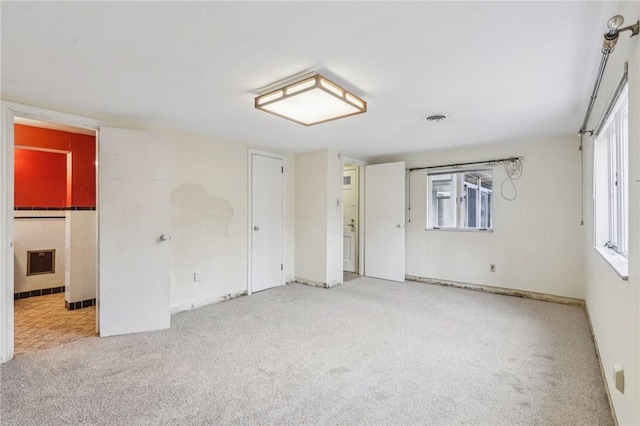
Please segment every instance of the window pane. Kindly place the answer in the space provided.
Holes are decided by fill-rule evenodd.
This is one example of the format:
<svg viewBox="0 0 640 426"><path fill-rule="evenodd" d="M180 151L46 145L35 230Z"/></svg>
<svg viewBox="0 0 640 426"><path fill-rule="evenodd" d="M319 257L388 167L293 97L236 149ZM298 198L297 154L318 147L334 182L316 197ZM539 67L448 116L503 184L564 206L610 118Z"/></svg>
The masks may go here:
<svg viewBox="0 0 640 426"><path fill-rule="evenodd" d="M621 93L594 145L594 185L595 245L599 247L606 247L614 250L626 257L628 256L628 198L629 184L628 161L628 88L625 88Z"/></svg>
<svg viewBox="0 0 640 426"><path fill-rule="evenodd" d="M428 175L428 228L488 229L492 229L492 193L493 169L469 170Z"/></svg>
<svg viewBox="0 0 640 426"><path fill-rule="evenodd" d="M488 192L488 198L487 219L487 227L488 229L492 229L492 224L493 226L492 219L492 215L493 207L492 205L493 201L493 197L492 192Z"/></svg>
<svg viewBox="0 0 640 426"><path fill-rule="evenodd" d="M481 191L481 219L480 228L489 228L489 193L486 191Z"/></svg>
<svg viewBox="0 0 640 426"><path fill-rule="evenodd" d="M618 237L619 227L619 220L618 179L618 144L616 131L614 122L612 126L607 129L608 145L609 171L609 215L610 219L609 226L609 241L611 245L617 249L619 245Z"/></svg>
<svg viewBox="0 0 640 426"><path fill-rule="evenodd" d="M470 228L477 228L477 215L478 207L477 209L478 200L477 193L478 189L467 185L466 190L466 215L467 219L466 222L466 226Z"/></svg>
<svg viewBox="0 0 640 426"><path fill-rule="evenodd" d="M467 172L469 173L464 173L464 182L467 183L474 185L477 185L478 183L478 177L476 172Z"/></svg>
<svg viewBox="0 0 640 426"><path fill-rule="evenodd" d="M431 227L455 227L455 218L454 214L455 200L455 194L453 180L453 175L437 175L431 177L432 187L431 197L430 224Z"/></svg>
<svg viewBox="0 0 640 426"><path fill-rule="evenodd" d="M618 123L617 131L618 133L618 148L619 152L618 157L618 165L619 183L618 187L619 209L618 207L620 217L619 222L619 252L625 256L628 255L628 186L629 179L628 174L628 105L626 100L617 115L616 119Z"/></svg>

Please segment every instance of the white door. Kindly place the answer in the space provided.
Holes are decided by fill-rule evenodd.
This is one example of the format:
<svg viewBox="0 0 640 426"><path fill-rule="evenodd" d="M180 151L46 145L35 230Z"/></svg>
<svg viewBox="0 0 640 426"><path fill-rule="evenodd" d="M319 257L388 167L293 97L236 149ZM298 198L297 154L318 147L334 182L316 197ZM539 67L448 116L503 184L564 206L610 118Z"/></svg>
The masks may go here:
<svg viewBox="0 0 640 426"><path fill-rule="evenodd" d="M252 153L251 158L251 279L251 291L255 292L281 285L283 280L283 159Z"/></svg>
<svg viewBox="0 0 640 426"><path fill-rule="evenodd" d="M99 133L99 299L99 330L101 336L115 335L170 328L170 288L169 283L170 241L170 211L169 146L167 136L146 132L107 128L102 128Z"/></svg>
<svg viewBox="0 0 640 426"><path fill-rule="evenodd" d="M365 225L365 272L366 276L404 282L405 272L405 218L404 214L405 204L405 162L396 162L386 164L370 165L365 167Z"/></svg>
<svg viewBox="0 0 640 426"><path fill-rule="evenodd" d="M343 173L343 195L342 199L343 203L343 271L357 272L358 257L357 253L358 239L357 233L358 227L358 192L357 169L354 167L346 167Z"/></svg>

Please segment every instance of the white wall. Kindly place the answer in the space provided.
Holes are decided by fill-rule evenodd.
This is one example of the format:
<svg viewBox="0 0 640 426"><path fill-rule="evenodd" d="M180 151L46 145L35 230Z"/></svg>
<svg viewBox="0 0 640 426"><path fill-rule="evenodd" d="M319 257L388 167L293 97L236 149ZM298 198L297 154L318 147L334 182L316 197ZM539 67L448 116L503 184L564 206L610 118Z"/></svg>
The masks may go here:
<svg viewBox="0 0 640 426"><path fill-rule="evenodd" d="M326 283L330 286L342 283L343 273L343 260L342 255L343 233L342 181L343 174L343 168L342 161L337 151L331 150L327 150L327 245Z"/></svg>
<svg viewBox="0 0 640 426"><path fill-rule="evenodd" d="M296 179L295 180L295 279L309 281L316 284L326 284L327 246L327 204L328 200L327 181L327 150L321 150L296 155L295 162Z"/></svg>
<svg viewBox="0 0 640 426"><path fill-rule="evenodd" d="M342 161L337 150L320 150L296 155L295 218L295 257L296 261L295 276L298 281L330 287L342 283Z"/></svg>
<svg viewBox="0 0 640 426"><path fill-rule="evenodd" d="M65 286L65 220L63 211L16 211L14 216L25 217L60 216L60 219L14 219L14 293ZM27 250L43 250L45 249L55 249L55 274L27 275Z"/></svg>
<svg viewBox="0 0 640 426"><path fill-rule="evenodd" d="M406 234L406 274L416 276L500 287L577 298L584 298L584 281L583 230L580 224L580 160L577 137L485 146L453 150L418 153L375 159L373 163L405 161L407 167L433 166L517 156L523 156L523 175L516 183L518 198L514 201L507 201L500 196L500 186L506 176L503 166L494 167L494 232L470 232L426 230L426 171L410 173L410 209L407 213ZM489 272L489 264L496 264L496 272Z"/></svg>
<svg viewBox="0 0 640 426"><path fill-rule="evenodd" d="M593 128L601 117L622 74L624 61L629 61L629 254L629 272L628 281L622 280L618 275L593 247L594 241L594 215L592 198L593 188L593 139L587 137L585 147L585 183L584 192L587 203L585 228L586 238L584 246L586 261L586 302L616 415L621 425L640 425L640 212L640 72L639 37L628 39L628 33L622 33L615 51L610 57L588 129ZM624 16L626 26L640 19L640 2L623 2L615 12ZM625 390L624 395L615 389L612 370L615 363L622 363L625 370Z"/></svg>
<svg viewBox="0 0 640 426"><path fill-rule="evenodd" d="M286 156L285 165L285 221L284 228L285 232L284 243L284 264L285 282L289 283L294 281L295 271L295 207L296 173L296 156L292 154Z"/></svg>
<svg viewBox="0 0 640 426"><path fill-rule="evenodd" d="M171 310L179 310L217 300L226 295L241 293L247 290L247 216L248 196L247 183L248 175L246 146L211 140L207 138L186 135L173 138L171 145L171 228L172 238L171 283ZM195 271L205 274L202 282L193 282Z"/></svg>
<svg viewBox="0 0 640 426"><path fill-rule="evenodd" d="M78 302L96 298L96 210L62 211L20 211L14 212L17 217L44 217L61 216L55 219L50 218L14 219L14 242L15 246L14 257L14 293L65 286L65 301L70 302ZM55 249L55 273L27 276L27 250Z"/></svg>
<svg viewBox="0 0 640 426"><path fill-rule="evenodd" d="M246 145L191 135L172 135L171 152L171 210L172 220L171 303L172 311L184 310L221 300L229 295L236 295L247 291L248 237L248 149ZM295 174L292 155L285 160L287 168L285 194L286 199L285 218L285 279L291 282L293 275L293 185ZM203 282L194 282L193 277L195 271L204 273Z"/></svg>
<svg viewBox="0 0 640 426"><path fill-rule="evenodd" d="M72 210L66 212L65 264L65 301L70 302L77 302L89 300L96 298L97 283L96 253L97 243L96 210Z"/></svg>

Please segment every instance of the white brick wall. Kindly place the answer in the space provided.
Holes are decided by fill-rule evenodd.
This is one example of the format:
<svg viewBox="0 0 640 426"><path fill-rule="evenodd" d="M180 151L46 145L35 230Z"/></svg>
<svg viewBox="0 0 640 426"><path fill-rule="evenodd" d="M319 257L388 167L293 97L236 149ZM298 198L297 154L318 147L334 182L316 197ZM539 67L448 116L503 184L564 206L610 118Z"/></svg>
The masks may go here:
<svg viewBox="0 0 640 426"><path fill-rule="evenodd" d="M15 211L15 217L59 216L63 218L49 219L14 219L14 225L14 271L15 276L14 293L63 286L65 285L65 224L64 211ZM47 249L55 249L55 274L44 274L27 276L27 251L32 250L44 250Z"/></svg>
<svg viewBox="0 0 640 426"><path fill-rule="evenodd" d="M29 211L19 210L14 212L16 217L32 217L28 219L14 219L14 239L15 251L14 264L15 270L14 293L18 293L40 289L65 286L65 298L69 303L96 298L96 245L96 211ZM55 273L27 276L27 250L55 249ZM44 216L59 216L59 218L51 219L36 218Z"/></svg>
<svg viewBox="0 0 640 426"><path fill-rule="evenodd" d="M96 269L96 211L84 211L66 211L67 219L65 232L66 236L64 255L64 261L66 265L65 284L65 299L69 302L76 302L96 298L96 284L97 280Z"/></svg>

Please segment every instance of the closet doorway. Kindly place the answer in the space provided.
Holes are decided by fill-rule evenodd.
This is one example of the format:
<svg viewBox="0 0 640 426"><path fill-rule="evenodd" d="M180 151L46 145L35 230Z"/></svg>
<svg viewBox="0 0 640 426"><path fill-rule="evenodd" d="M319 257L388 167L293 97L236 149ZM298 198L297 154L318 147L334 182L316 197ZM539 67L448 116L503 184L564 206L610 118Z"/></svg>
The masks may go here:
<svg viewBox="0 0 640 426"><path fill-rule="evenodd" d="M361 188L363 183L361 179L361 170L364 163L347 159L343 159L342 182L342 210L343 232L342 246L343 258L343 282L362 276L364 272L362 265L363 254L362 249L362 229Z"/></svg>

